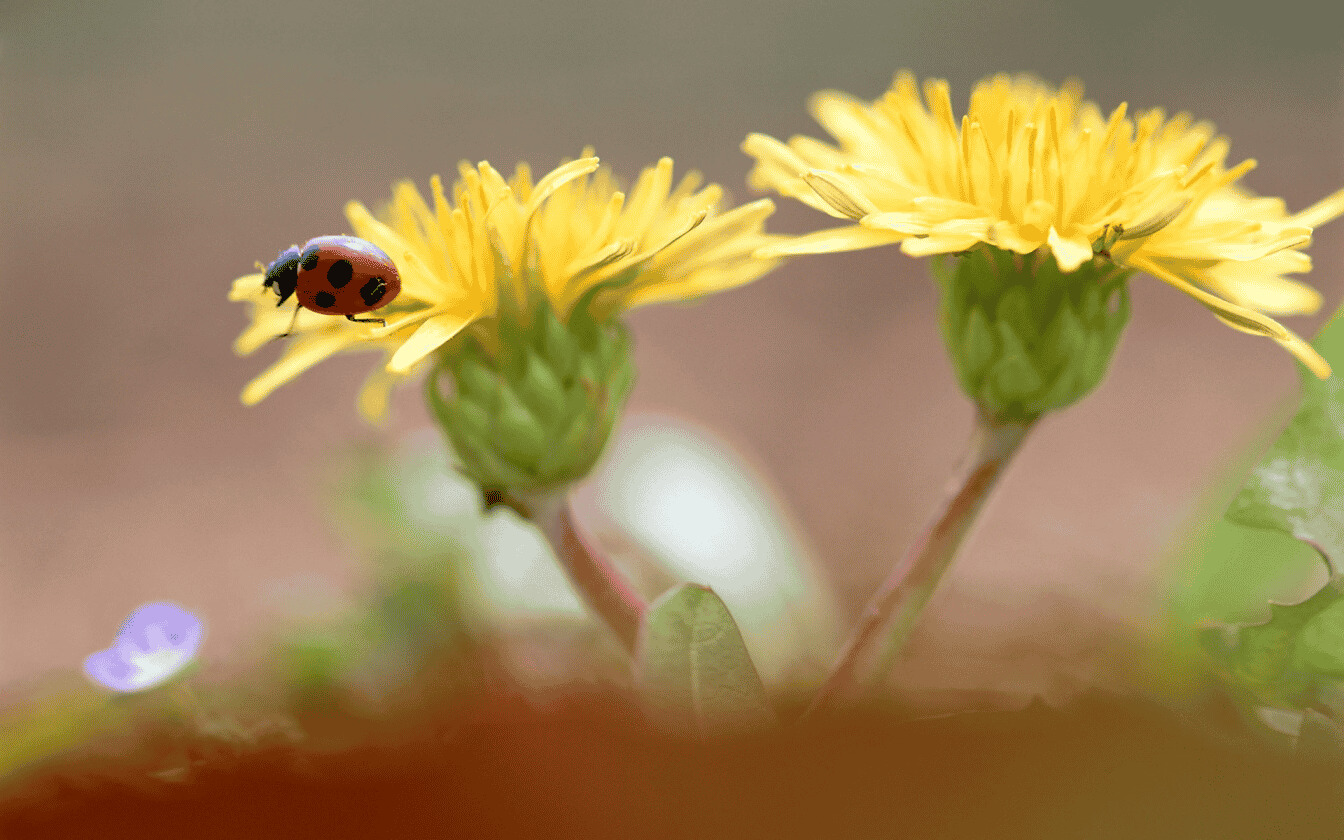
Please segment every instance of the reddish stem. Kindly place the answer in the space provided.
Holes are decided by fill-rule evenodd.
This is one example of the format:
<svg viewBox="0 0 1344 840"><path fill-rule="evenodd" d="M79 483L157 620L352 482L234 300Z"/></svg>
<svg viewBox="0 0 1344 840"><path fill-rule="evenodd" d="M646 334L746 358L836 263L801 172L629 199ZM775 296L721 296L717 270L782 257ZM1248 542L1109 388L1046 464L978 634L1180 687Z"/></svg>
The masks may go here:
<svg viewBox="0 0 1344 840"><path fill-rule="evenodd" d="M543 530L571 581L587 605L612 630L630 654L634 654L647 603L576 519L569 496L564 493L532 500L520 511Z"/></svg>
<svg viewBox="0 0 1344 840"><path fill-rule="evenodd" d="M976 437L945 502L893 568L862 613L858 625L805 715L810 715L828 707L856 689L868 689L883 678L896 662L928 601L975 522L992 489L1033 424L1002 424L979 416Z"/></svg>

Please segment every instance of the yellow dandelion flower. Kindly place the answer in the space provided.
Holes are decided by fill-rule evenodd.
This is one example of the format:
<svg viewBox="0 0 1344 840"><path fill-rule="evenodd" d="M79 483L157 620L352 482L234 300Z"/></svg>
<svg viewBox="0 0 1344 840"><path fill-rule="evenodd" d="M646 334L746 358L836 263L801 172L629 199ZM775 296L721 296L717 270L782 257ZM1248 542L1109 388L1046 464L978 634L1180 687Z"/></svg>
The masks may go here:
<svg viewBox="0 0 1344 840"><path fill-rule="evenodd" d="M946 81L926 80L922 99L913 74L902 71L886 94L871 104L832 90L818 93L809 101L812 114L837 142L833 145L808 137L794 137L786 144L762 134L749 135L742 148L757 161L749 180L755 188L770 188L851 223L762 248L764 256L842 251L896 243L911 257L964 252L982 243L1018 255L1048 252L1066 275L1099 258L1156 277L1195 298L1233 328L1275 339L1324 379L1330 366L1304 341L1269 316L1312 313L1321 305L1318 291L1285 275L1309 271L1311 262L1303 252L1315 227L1344 213L1344 189L1303 211L1288 214L1281 199L1256 197L1236 183L1256 162L1226 166L1229 144L1210 124L1153 109L1130 118L1123 104L1107 116L1072 82L1057 90L1033 78L997 75L974 86L966 115L955 118Z"/></svg>
<svg viewBox="0 0 1344 840"><path fill-rule="evenodd" d="M358 400L361 413L371 420L383 416L392 387L465 330L487 346L498 343L497 322L501 312L516 312L543 298L562 322L582 299L600 321L645 304L687 300L747 283L770 271L776 261L754 257L753 252L777 240L762 231L775 205L762 199L733 209L722 210L723 190L692 171L674 185L672 161L666 157L643 171L627 194L607 169L587 149L581 159L563 164L534 183L525 163L507 180L488 163L462 164L450 200L438 175L431 179L428 201L410 181L395 185L391 202L376 215L356 201L344 208L354 235L376 244L394 261L402 279L401 295L374 314L387 320L383 327L300 310L283 355L244 389L242 401L252 405L311 366L339 352L368 349L384 351L386 361L369 379ZM251 322L234 344L239 355L250 354L286 331L294 314L290 308L277 309L274 291L264 288L262 273L236 279L229 299L251 303Z"/></svg>

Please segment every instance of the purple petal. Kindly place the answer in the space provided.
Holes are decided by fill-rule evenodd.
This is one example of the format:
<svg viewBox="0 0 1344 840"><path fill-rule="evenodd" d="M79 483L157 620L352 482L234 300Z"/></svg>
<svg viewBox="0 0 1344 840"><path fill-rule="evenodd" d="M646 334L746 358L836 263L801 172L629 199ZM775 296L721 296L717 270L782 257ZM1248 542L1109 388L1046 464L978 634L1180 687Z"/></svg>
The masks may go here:
<svg viewBox="0 0 1344 840"><path fill-rule="evenodd" d="M188 657L194 655L203 637L203 625L192 613L170 602L153 602L142 606L133 611L124 623L117 636L118 642L128 641L143 650L152 652L167 649L185 652Z"/></svg>
<svg viewBox="0 0 1344 840"><path fill-rule="evenodd" d="M204 626L193 614L169 602L157 602L141 606L131 614L121 628L112 646L89 656L84 663L85 673L96 682L115 691L129 692L147 689L167 681L189 663L194 656L204 636Z"/></svg>
<svg viewBox="0 0 1344 840"><path fill-rule="evenodd" d="M84 671L92 680L105 687L120 692L130 692L139 690L144 687L138 684L135 678L139 671L111 649L95 652L87 657L84 663Z"/></svg>

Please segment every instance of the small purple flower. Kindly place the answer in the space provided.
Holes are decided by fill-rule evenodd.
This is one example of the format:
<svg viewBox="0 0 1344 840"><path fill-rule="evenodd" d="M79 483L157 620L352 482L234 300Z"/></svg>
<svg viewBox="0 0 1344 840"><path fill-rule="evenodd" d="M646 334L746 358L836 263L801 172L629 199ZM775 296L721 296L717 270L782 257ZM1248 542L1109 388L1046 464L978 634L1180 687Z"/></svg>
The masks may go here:
<svg viewBox="0 0 1344 840"><path fill-rule="evenodd" d="M88 656L84 664L85 673L97 683L118 692L136 692L156 686L168 680L189 663L194 656L204 636L204 625L190 612L170 602L154 602L142 606L132 612L119 631L112 646Z"/></svg>

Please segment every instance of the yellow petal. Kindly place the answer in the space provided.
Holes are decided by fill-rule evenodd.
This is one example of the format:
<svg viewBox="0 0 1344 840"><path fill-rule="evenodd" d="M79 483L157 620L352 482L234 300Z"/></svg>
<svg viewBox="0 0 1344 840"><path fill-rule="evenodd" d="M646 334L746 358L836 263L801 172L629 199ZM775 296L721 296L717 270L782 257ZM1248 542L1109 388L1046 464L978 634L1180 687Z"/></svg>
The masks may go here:
<svg viewBox="0 0 1344 840"><path fill-rule="evenodd" d="M625 301L625 308L630 309L650 304L679 301L687 301L744 285L772 270L778 262L764 259L749 259L736 263L723 263L695 272L687 277L673 281L661 280L631 291Z"/></svg>
<svg viewBox="0 0 1344 840"><path fill-rule="evenodd" d="M389 317L386 324L380 327L375 327L370 330L370 335L376 338L385 337L440 313L445 310L445 306L433 306L424 308L395 318Z"/></svg>
<svg viewBox="0 0 1344 840"><path fill-rule="evenodd" d="M352 331L334 330L329 332L298 338L291 342L280 359L246 386L241 397L243 404L253 405L259 402L280 386L292 380L305 370L358 341L357 334Z"/></svg>
<svg viewBox="0 0 1344 840"><path fill-rule="evenodd" d="M949 235L936 234L925 237L913 237L903 240L901 244L901 251L910 257L921 257L939 254L955 253L969 249L982 241L981 237L965 235Z"/></svg>
<svg viewBox="0 0 1344 840"><path fill-rule="evenodd" d="M386 417L392 391L396 384L405 379L405 375L391 372L383 366L378 366L366 380L357 396L357 406L360 413L370 423L381 423Z"/></svg>
<svg viewBox="0 0 1344 840"><path fill-rule="evenodd" d="M234 281L230 290L228 300L235 302L252 299L258 297L263 293L271 293L263 287L264 274L258 273L241 276Z"/></svg>
<svg viewBox="0 0 1344 840"><path fill-rule="evenodd" d="M821 170L811 170L803 176L804 180L832 210L830 215L857 220L877 211L877 207L863 195L858 185L838 173Z"/></svg>
<svg viewBox="0 0 1344 840"><path fill-rule="evenodd" d="M387 365L388 370L394 373L404 374L414 365L430 353L436 350L459 332L474 319L474 316L467 316L457 313L445 313L426 320L396 351Z"/></svg>
<svg viewBox="0 0 1344 840"><path fill-rule="evenodd" d="M903 238L888 231L874 230L855 225L814 232L762 247L755 251L755 256L766 259L792 255L843 252L881 246L898 242Z"/></svg>
<svg viewBox="0 0 1344 840"><path fill-rule="evenodd" d="M1322 199L1306 209L1292 216L1292 221L1297 224L1313 228L1332 220L1344 214L1344 188Z"/></svg>
<svg viewBox="0 0 1344 840"><path fill-rule="evenodd" d="M863 227L890 231L909 236L925 235L932 232L933 228L926 214L917 212L890 211L871 214L862 220Z"/></svg>
<svg viewBox="0 0 1344 840"><path fill-rule="evenodd" d="M591 173L597 169L600 164L598 157L585 157L563 165L545 176L536 184L525 208L525 215L530 216L556 190L575 179Z"/></svg>
<svg viewBox="0 0 1344 840"><path fill-rule="evenodd" d="M1198 283L1226 299L1254 310L1274 315L1303 315L1315 313L1324 301L1319 291L1304 283L1272 274L1266 275L1260 263L1224 262L1204 271L1197 276Z"/></svg>
<svg viewBox="0 0 1344 840"><path fill-rule="evenodd" d="M1330 364L1309 344L1272 319L1257 312L1221 299L1173 273L1154 261L1140 257L1133 260L1130 265L1176 287L1197 300L1211 310L1225 323L1241 331L1270 338L1291 352L1319 378L1324 379L1331 375Z"/></svg>
<svg viewBox="0 0 1344 840"><path fill-rule="evenodd" d="M1081 236L1066 237L1060 236L1053 226L1048 231L1047 240L1061 272L1068 273L1075 271L1085 262L1093 258L1093 252L1090 244L1086 238Z"/></svg>

